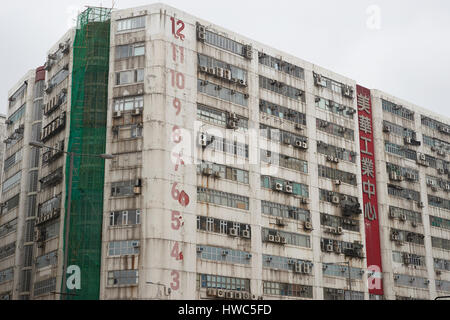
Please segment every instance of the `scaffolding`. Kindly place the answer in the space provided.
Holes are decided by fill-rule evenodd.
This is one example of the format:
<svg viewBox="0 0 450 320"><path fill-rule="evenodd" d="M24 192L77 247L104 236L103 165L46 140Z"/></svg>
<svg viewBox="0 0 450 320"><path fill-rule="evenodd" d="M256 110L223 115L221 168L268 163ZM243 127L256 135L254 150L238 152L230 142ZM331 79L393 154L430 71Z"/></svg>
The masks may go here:
<svg viewBox="0 0 450 320"><path fill-rule="evenodd" d="M70 121L70 134L68 148L69 153L99 155L105 153L106 141L108 87L109 69L110 33L111 8L89 7L79 15L73 49L73 64ZM65 267L74 265L79 267L81 271L81 290L66 290L66 294L60 299L75 300L99 300L102 239L104 180L105 164L102 158L74 156L71 204L68 204L69 179L66 179L66 195L65 208L71 205L70 222L68 229L67 263ZM70 161L69 156L66 165L66 177L69 177ZM64 276L62 286L66 286ZM64 228L65 233L67 229L66 222Z"/></svg>

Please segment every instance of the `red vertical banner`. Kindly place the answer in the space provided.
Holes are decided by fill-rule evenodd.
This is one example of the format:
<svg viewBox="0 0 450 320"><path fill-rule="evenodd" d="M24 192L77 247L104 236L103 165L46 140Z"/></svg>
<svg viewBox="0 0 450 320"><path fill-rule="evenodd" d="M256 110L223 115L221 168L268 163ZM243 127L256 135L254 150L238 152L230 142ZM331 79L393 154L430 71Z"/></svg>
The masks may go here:
<svg viewBox="0 0 450 320"><path fill-rule="evenodd" d="M357 95L358 117L360 139L362 184L363 194L363 208L365 223L366 245L366 251L368 271L368 279L369 293L376 295L383 295L382 266L380 239L379 212L377 196L376 179L375 154L373 128L373 121L371 97L371 93L369 89L357 85Z"/></svg>

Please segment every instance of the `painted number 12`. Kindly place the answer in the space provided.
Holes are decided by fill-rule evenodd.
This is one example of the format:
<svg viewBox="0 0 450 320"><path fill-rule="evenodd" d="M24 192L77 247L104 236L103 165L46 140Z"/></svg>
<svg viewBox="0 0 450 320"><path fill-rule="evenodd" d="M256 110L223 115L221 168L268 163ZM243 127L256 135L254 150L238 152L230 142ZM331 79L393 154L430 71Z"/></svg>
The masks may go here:
<svg viewBox="0 0 450 320"><path fill-rule="evenodd" d="M185 35L181 33L185 29L185 25L183 21L181 20L175 20L175 18L173 17L171 17L172 25L172 33L176 39L180 39L180 40L184 41Z"/></svg>

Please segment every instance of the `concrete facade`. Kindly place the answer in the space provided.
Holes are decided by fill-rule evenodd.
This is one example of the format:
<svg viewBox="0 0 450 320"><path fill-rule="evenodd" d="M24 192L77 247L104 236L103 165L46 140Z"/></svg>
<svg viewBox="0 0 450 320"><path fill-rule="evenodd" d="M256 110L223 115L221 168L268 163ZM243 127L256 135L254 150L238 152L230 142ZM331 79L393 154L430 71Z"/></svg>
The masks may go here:
<svg viewBox="0 0 450 320"><path fill-rule="evenodd" d="M450 187L450 120L377 90L371 90L384 296L371 295L368 283L371 276L367 264L361 157L360 133L356 88L357 82L162 4L113 11L111 19L110 64L106 153L116 157L106 163L100 284L100 299L337 299L430 299L450 293L450 206L448 202ZM32 289L21 296L34 299L65 299L59 293L63 270L63 256L66 156L61 152L41 160L35 217L37 221L34 255L37 259L32 269ZM45 93L42 129L65 113L64 122L69 125L74 30L70 30L49 52L46 78L48 83L64 70L64 77ZM14 282L0 283L0 293L18 300L17 284L22 262L16 253L15 259L0 260L0 271L15 265ZM66 151L70 132L67 124L52 134L43 130L41 141L49 146ZM42 180L62 168L61 176L43 187ZM20 218L14 239L20 239L25 221ZM41 221L47 210L57 213ZM67 99L55 105L62 93ZM8 242L0 236L0 248ZM4 202L18 190L1 198ZM25 192L20 201L34 194ZM8 220L0 218L0 228ZM5 159L13 154L7 148ZM25 204L17 211L25 212Z"/></svg>

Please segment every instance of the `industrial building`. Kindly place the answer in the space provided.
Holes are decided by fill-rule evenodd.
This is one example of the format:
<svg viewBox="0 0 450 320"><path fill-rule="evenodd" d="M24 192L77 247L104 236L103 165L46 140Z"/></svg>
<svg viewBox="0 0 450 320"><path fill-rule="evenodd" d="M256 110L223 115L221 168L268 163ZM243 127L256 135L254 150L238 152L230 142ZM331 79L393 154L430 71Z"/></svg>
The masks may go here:
<svg viewBox="0 0 450 320"><path fill-rule="evenodd" d="M162 3L121 10L91 7L79 15L77 27L68 31L49 51L45 65L26 74L9 93L0 219L0 299L66 300L159 299L174 300L228 299L233 300L377 300L432 299L450 294L450 118L433 113L381 91L364 88L358 82L232 32Z"/></svg>

